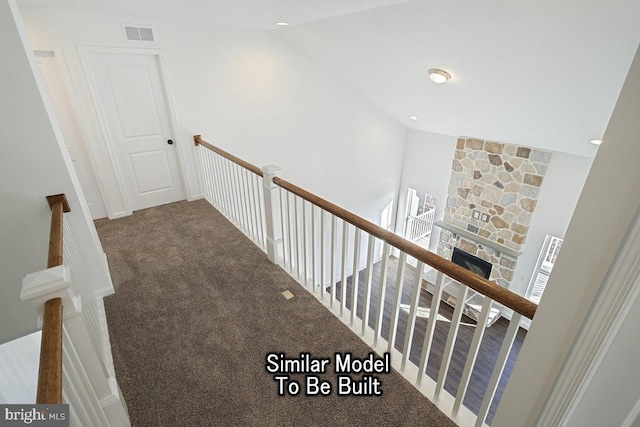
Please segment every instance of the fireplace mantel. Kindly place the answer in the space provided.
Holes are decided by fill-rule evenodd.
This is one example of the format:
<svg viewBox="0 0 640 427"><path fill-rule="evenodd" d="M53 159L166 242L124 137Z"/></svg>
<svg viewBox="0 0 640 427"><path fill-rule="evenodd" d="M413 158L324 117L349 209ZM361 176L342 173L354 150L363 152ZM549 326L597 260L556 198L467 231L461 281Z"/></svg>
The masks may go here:
<svg viewBox="0 0 640 427"><path fill-rule="evenodd" d="M489 247L501 253L516 259L523 253L520 252L493 241L489 240L471 232L448 223L444 223L443 221L437 221L433 224L458 235L487 247Z"/></svg>

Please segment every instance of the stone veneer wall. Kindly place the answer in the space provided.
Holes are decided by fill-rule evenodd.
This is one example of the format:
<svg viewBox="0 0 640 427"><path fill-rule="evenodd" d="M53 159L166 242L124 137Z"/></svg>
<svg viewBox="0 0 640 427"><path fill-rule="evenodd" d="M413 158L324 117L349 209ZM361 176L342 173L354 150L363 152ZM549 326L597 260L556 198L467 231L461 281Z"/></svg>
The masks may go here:
<svg viewBox="0 0 640 427"><path fill-rule="evenodd" d="M543 179L552 157L552 153L532 148L475 139L458 138L448 191L448 197L443 221L463 229L516 251L521 251L525 242L532 216L536 206ZM447 259L451 258L454 246L492 263L493 267L490 279L505 287L513 280L517 260L501 252L443 229L438 246L438 253ZM488 222L473 218L473 211L488 215Z"/></svg>

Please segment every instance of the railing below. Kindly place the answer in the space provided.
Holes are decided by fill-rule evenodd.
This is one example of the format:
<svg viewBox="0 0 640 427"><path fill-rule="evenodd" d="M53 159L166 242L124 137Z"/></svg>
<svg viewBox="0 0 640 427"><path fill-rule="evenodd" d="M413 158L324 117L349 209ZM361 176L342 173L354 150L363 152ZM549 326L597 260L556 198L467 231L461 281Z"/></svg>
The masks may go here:
<svg viewBox="0 0 640 427"><path fill-rule="evenodd" d="M204 141L196 135L196 144L206 148L200 152L208 198L247 235L252 236L252 218L260 218L265 236L259 244L267 253L270 260L279 264L304 287L378 352L391 352L394 367L460 425L483 426L491 408L523 316L532 319L538 305L371 222L277 176L279 169L275 167L262 168L262 198L251 198L251 182L242 177L251 171L256 175L257 168ZM515 311L506 331L491 376L486 381L486 390L473 414L462 405L470 384L489 316L496 311L493 305L506 306ZM419 307L421 292L426 286L420 273L426 263L438 271L434 283L429 283L432 296L428 313L439 313L444 286L454 281L459 284L456 300L450 302L454 307L444 346L433 341L438 316L428 316L427 324L422 326L424 339L420 342L415 342L419 311L425 313L425 307ZM461 325L464 307L470 289L480 293L478 317L455 396L444 389ZM433 378L427 375L427 366L432 368L431 349L438 345L442 357L437 375ZM389 273L392 247L399 251L395 281ZM409 273L407 262L409 255L419 262L414 272ZM402 304L403 287L410 293L411 304ZM405 325L404 339L398 342L401 325ZM411 359L411 349L418 350L419 357ZM404 283L411 273L411 283Z"/></svg>
<svg viewBox="0 0 640 427"><path fill-rule="evenodd" d="M408 216L408 228L406 238L411 241L415 242L431 234L435 217L435 208L416 216Z"/></svg>
<svg viewBox="0 0 640 427"><path fill-rule="evenodd" d="M533 318L538 305L523 297L486 279L403 238L394 233L350 212L307 191L283 179L276 177L272 181L277 185L297 196L308 201L324 210L362 230L426 264L465 285L505 306L506 306L528 318Z"/></svg>
<svg viewBox="0 0 640 427"><path fill-rule="evenodd" d="M198 134L194 138L194 145L204 147L206 150L200 150L200 159L205 187L205 198L260 247L264 250L266 249L266 231L264 201L262 186L263 173L261 169L201 139Z"/></svg>
<svg viewBox="0 0 640 427"><path fill-rule="evenodd" d="M42 331L36 397L36 404L62 404L64 384L64 402L69 405L69 412L73 419L70 424L103 427L112 425L123 426L131 425L126 405L118 389L111 355L103 302L104 287L95 286L95 278L102 278L102 272L91 271L81 244L87 243L75 238L72 231L81 226L65 220L64 213L70 210L64 195L47 197L52 213L48 265L47 269L30 273L23 279L20 298L31 303L42 318ZM91 244L89 250L95 249Z"/></svg>

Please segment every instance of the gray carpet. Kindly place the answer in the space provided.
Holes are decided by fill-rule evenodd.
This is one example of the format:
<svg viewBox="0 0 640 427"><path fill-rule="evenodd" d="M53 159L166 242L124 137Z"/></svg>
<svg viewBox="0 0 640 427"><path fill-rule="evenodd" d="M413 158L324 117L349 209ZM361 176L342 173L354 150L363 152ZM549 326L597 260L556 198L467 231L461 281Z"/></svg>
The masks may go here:
<svg viewBox="0 0 640 427"><path fill-rule="evenodd" d="M452 422L397 373L379 374L383 392L382 397L339 397L334 393L327 397L277 396L276 383L265 368L266 353L275 351L294 356L307 351L315 357L333 357L334 352L351 352L360 357L367 355L371 349L282 270L269 262L264 254L207 202L203 200L191 203L181 202L136 212L132 216L116 220L97 220L96 226L109 261L116 292L105 301L117 376L135 426L454 426ZM325 378L337 385L332 363ZM290 289L296 297L287 301L280 293ZM294 379L302 380L302 375L293 375Z"/></svg>

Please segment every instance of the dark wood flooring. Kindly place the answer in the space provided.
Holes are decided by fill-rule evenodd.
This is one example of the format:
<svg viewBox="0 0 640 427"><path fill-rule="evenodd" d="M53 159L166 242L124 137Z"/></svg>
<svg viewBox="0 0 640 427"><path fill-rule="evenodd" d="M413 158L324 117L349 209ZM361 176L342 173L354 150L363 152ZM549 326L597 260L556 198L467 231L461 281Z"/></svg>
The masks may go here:
<svg viewBox="0 0 640 427"><path fill-rule="evenodd" d="M474 413L478 413L509 323L506 319L501 318L485 331L463 404ZM468 350L475 330L475 326L460 325L458 334L444 389L455 396L465 364ZM450 323L445 321L438 321L436 327L426 371L428 376L437 381ZM526 335L526 331L520 328L510 354L503 374L485 423L490 424ZM398 262L393 256L389 261L382 326L382 335L386 340L389 335L390 322L395 291ZM419 365L427 323L427 318L417 317L409 359L415 364ZM371 328L375 328L381 271L381 262L374 264L374 272L371 290L371 306L368 324ZM400 309L395 344L395 348L402 352L407 328L408 312ZM407 265L404 282L401 303L410 305L415 275L415 269ZM362 319L366 274L366 269L359 272L357 318ZM423 289L420 294L419 306L427 308L431 306L431 294ZM438 312L449 320L452 316L453 308L442 301ZM352 275L347 280L346 307L352 308ZM336 300L341 301L341 281L336 286ZM471 318L463 316L463 322L475 324Z"/></svg>

